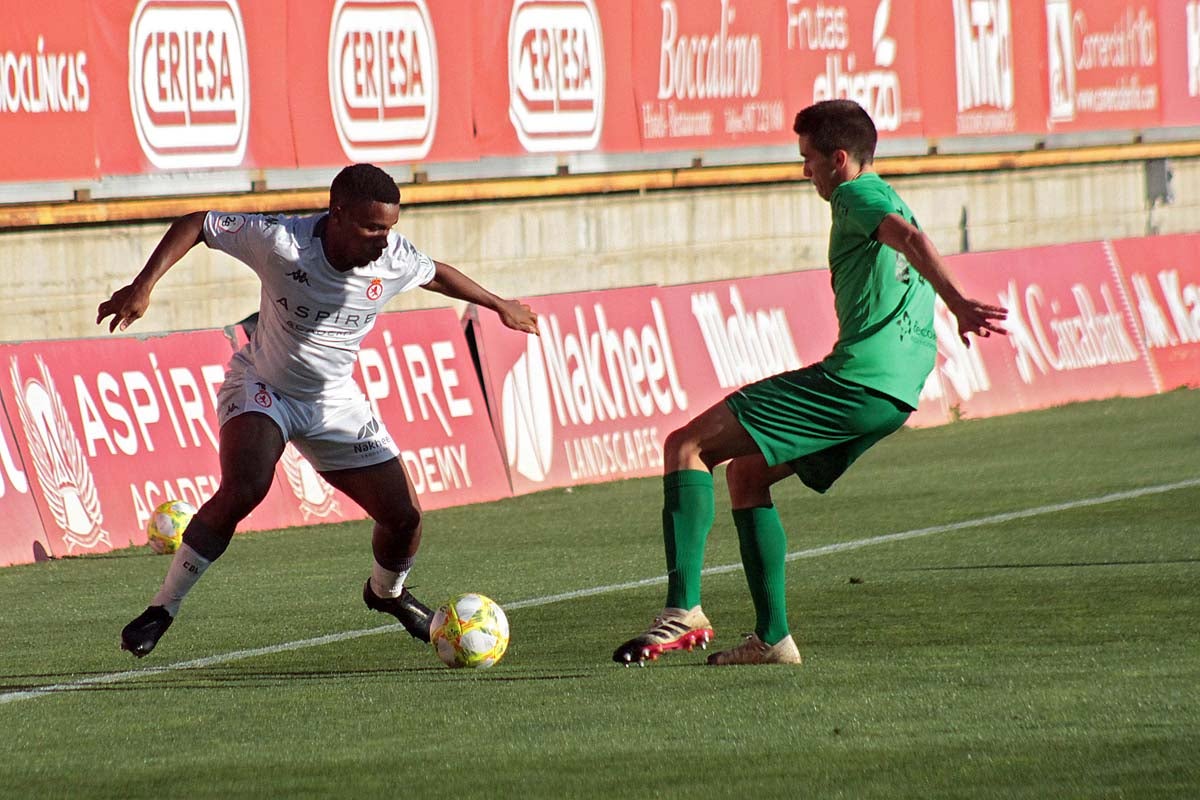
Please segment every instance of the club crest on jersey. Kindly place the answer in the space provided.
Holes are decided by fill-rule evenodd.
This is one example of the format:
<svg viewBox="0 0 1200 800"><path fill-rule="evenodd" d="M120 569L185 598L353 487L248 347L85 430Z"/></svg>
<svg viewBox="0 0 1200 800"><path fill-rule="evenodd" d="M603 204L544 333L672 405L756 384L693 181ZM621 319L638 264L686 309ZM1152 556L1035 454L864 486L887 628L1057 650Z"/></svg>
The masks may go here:
<svg viewBox="0 0 1200 800"><path fill-rule="evenodd" d="M365 293L367 298L372 301L376 301L383 295L383 287L382 280L378 278L372 280Z"/></svg>
<svg viewBox="0 0 1200 800"><path fill-rule="evenodd" d="M257 382L258 390L254 396L254 400L261 408L270 408L272 404L271 394L263 383Z"/></svg>

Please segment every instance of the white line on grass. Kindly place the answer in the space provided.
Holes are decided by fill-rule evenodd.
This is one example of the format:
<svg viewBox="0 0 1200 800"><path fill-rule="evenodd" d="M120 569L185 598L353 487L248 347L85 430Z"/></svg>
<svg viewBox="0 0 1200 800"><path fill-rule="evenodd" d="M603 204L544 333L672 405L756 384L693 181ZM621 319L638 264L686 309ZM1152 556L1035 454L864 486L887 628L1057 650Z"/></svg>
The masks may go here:
<svg viewBox="0 0 1200 800"><path fill-rule="evenodd" d="M73 681L0 694L0 704L39 697L58 692L75 690L177 671L218 665L255 657L321 646L402 629L398 623L373 628L343 632L263 647L235 651L166 665L98 675ZM1002 523L1081 508L1111 503L1200 486L1200 478L1166 484L993 515L970 520L876 536L792 552L786 556L789 561L838 553L875 545ZM662 575L639 580L595 587L505 603L508 610L532 607L666 583L667 577ZM705 569L702 574L709 575L726 573L742 570L741 564L726 564Z"/></svg>

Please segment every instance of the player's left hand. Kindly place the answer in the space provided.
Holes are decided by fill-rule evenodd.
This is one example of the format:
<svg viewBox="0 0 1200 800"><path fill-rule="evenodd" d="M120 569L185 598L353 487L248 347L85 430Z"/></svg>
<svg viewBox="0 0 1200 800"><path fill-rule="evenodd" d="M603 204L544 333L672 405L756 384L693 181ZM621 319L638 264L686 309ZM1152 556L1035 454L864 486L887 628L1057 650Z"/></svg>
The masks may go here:
<svg viewBox="0 0 1200 800"><path fill-rule="evenodd" d="M526 304L516 300L505 300L496 308L501 320L506 327L529 334L539 335L538 322L538 315Z"/></svg>
<svg viewBox="0 0 1200 800"><path fill-rule="evenodd" d="M971 345L966 335L971 334L986 338L992 333L1007 335L1007 330L997 322L1003 320L1007 317L1007 308L986 304L976 300L964 298L957 308L950 309L957 319L959 335L962 341L967 347Z"/></svg>
<svg viewBox="0 0 1200 800"><path fill-rule="evenodd" d="M145 313L149 305L149 292L134 283L117 290L108 300L99 304L97 311L97 325L101 324L107 317L113 316L109 326L110 332L115 332L118 327L123 331L127 329L131 323L141 318Z"/></svg>

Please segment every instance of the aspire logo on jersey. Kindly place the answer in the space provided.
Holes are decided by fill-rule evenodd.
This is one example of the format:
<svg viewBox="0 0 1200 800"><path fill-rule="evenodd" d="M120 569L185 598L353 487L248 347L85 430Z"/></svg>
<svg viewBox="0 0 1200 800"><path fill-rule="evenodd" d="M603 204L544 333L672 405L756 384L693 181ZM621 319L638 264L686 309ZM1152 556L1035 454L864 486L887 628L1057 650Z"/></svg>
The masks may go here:
<svg viewBox="0 0 1200 800"><path fill-rule="evenodd" d="M524 148L532 152L594 149L599 142L604 119L605 79L604 45L599 16L592 0L517 0L511 11L508 39L509 117Z"/></svg>
<svg viewBox="0 0 1200 800"><path fill-rule="evenodd" d="M370 2L366 0L339 0L334 8L329 35L328 71L330 101L339 142L350 160L388 162L419 160L428 154L436 131L439 82L435 29L424 0L404 0L396 2Z"/></svg>
<svg viewBox="0 0 1200 800"><path fill-rule="evenodd" d="M131 20L129 39L129 93L135 130L143 152L154 166L165 169L239 166L244 158L248 135L250 88L245 30L237 0L141 0Z"/></svg>

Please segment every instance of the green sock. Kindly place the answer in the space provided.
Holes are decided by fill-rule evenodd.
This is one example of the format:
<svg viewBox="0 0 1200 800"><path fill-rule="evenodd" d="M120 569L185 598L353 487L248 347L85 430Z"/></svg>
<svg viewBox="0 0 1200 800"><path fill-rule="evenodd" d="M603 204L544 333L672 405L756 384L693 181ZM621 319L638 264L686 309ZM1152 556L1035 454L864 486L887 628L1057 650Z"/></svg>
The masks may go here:
<svg viewBox="0 0 1200 800"><path fill-rule="evenodd" d="M688 609L700 604L700 585L705 543L714 518L714 495L712 474L703 470L680 470L664 476L663 528L668 574L667 606Z"/></svg>
<svg viewBox="0 0 1200 800"><path fill-rule="evenodd" d="M786 534L774 505L733 510L733 518L737 531L744 570L756 613L756 633L763 642L772 646L788 635L785 575L787 543Z"/></svg>

